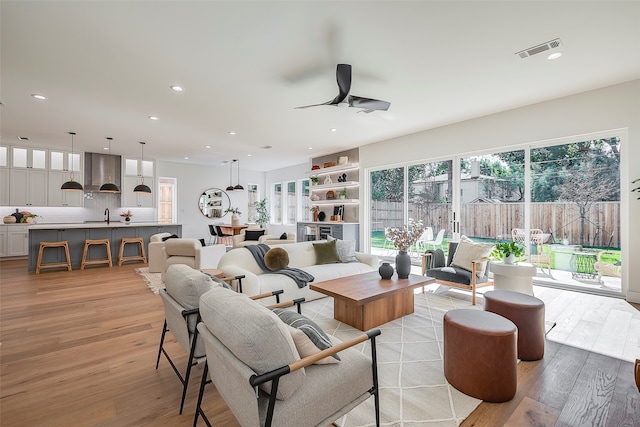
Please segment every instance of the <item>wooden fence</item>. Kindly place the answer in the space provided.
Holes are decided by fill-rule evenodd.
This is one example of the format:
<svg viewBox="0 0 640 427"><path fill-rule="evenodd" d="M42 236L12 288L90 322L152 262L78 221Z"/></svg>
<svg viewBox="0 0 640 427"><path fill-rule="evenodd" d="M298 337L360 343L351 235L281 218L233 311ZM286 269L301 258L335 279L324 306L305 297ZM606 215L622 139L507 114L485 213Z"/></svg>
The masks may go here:
<svg viewBox="0 0 640 427"><path fill-rule="evenodd" d="M620 202L599 202L594 204L584 222L580 220L576 203L550 202L549 203L531 203L531 228L537 228L553 235L554 242L560 243L566 238L570 244L581 244L585 246L620 248ZM477 238L511 240L511 229L516 228L524 228L524 203L472 203L463 205L460 219L461 227L461 234ZM422 219L424 225L433 227L434 234L443 227L446 231L445 235L451 235L450 204L431 204L426 208L409 203L409 217L416 220ZM403 202L372 201L371 223L373 231L380 231L387 227L403 227ZM579 236L582 222L585 226L582 242Z"/></svg>

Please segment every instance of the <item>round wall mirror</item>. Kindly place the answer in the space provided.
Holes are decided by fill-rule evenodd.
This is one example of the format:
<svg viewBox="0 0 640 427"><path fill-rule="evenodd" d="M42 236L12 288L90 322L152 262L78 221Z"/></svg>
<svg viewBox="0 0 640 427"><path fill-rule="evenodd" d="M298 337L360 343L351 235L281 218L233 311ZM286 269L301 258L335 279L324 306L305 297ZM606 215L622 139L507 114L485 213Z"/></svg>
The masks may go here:
<svg viewBox="0 0 640 427"><path fill-rule="evenodd" d="M222 218L227 214L226 210L230 207L230 198L226 192L218 188L211 188L206 190L200 195L198 205L200 210L205 217L213 219Z"/></svg>

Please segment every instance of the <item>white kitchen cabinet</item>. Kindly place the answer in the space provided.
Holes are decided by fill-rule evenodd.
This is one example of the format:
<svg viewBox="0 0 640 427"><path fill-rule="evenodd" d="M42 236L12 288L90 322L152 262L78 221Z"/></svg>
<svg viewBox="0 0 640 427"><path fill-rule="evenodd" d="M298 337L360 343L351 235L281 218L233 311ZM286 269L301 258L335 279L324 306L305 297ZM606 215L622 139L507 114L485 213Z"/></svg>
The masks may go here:
<svg viewBox="0 0 640 427"><path fill-rule="evenodd" d="M154 207L155 180L151 178L145 178L144 183L153 191L150 193L136 193L132 190L140 183L140 178L136 176L126 176L123 178L122 193L122 207Z"/></svg>
<svg viewBox="0 0 640 427"><path fill-rule="evenodd" d="M0 225L0 257L4 257L6 256L7 248L7 228L9 228L5 225Z"/></svg>
<svg viewBox="0 0 640 427"><path fill-rule="evenodd" d="M47 150L28 147L23 147L13 146L11 149L11 168L18 168L47 170Z"/></svg>
<svg viewBox="0 0 640 427"><path fill-rule="evenodd" d="M66 172L48 171L48 192L47 196L48 206L65 206L82 207L84 202L84 195L83 191L65 191L61 190L62 184L70 179L70 173ZM74 180L82 184L82 177L77 174L74 174Z"/></svg>
<svg viewBox="0 0 640 427"><path fill-rule="evenodd" d="M124 161L124 176L142 176L152 178L155 176L154 167L154 162L147 160L133 159L126 158Z"/></svg>
<svg viewBox="0 0 640 427"><path fill-rule="evenodd" d="M10 170L10 205L19 206L47 206L47 172L43 170L25 169L18 168Z"/></svg>
<svg viewBox="0 0 640 427"><path fill-rule="evenodd" d="M83 173L82 165L82 157L81 153L72 153L67 151L55 150L49 150L49 171L74 171L74 180L79 181L77 176Z"/></svg>
<svg viewBox="0 0 640 427"><path fill-rule="evenodd" d="M8 168L0 167L0 206L5 206L9 205L10 199L9 195L10 193L10 172Z"/></svg>
<svg viewBox="0 0 640 427"><path fill-rule="evenodd" d="M5 256L11 257L16 256L24 256L28 255L28 225L7 225L7 237L6 252Z"/></svg>

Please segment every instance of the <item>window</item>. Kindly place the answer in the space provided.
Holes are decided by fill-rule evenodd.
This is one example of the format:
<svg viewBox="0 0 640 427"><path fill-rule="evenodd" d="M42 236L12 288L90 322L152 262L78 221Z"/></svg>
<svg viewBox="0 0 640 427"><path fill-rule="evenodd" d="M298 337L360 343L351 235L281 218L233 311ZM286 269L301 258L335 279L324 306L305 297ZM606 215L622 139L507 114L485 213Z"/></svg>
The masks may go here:
<svg viewBox="0 0 640 427"><path fill-rule="evenodd" d="M286 197L286 211L284 217L286 221L286 224L296 224L296 207L297 203L296 196L296 185L295 181L291 181L286 183L287 192Z"/></svg>
<svg viewBox="0 0 640 427"><path fill-rule="evenodd" d="M310 206L311 208L310 199L310 179L303 179L299 181L300 190L299 193L299 199L298 208L299 206L298 218L302 221L310 221Z"/></svg>
<svg viewBox="0 0 640 427"><path fill-rule="evenodd" d="M177 218L176 202L177 198L176 191L177 183L175 178L160 177L159 180L158 213L158 221L162 223L175 223Z"/></svg>
<svg viewBox="0 0 640 427"><path fill-rule="evenodd" d="M273 186L273 193L272 216L272 223L278 224L282 224L282 183L274 183Z"/></svg>
<svg viewBox="0 0 640 427"><path fill-rule="evenodd" d="M257 216L256 208L256 204L259 200L259 196L258 185L254 184L247 184L248 196L248 214L247 218L249 223L255 223Z"/></svg>

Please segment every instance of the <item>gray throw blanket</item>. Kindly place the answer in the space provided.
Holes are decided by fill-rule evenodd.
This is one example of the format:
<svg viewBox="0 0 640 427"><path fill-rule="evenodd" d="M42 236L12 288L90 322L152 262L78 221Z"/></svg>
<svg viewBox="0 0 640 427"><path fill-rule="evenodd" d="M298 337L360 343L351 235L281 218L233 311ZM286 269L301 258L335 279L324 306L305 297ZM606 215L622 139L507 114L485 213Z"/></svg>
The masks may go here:
<svg viewBox="0 0 640 427"><path fill-rule="evenodd" d="M308 283L314 281L314 277L310 274L298 268L286 267L285 269L274 271L270 270L266 265L264 261L264 257L269 250L269 246L265 244L253 245L245 246L251 253L259 266L262 270L264 272L272 274L282 274L294 280L299 288L305 287Z"/></svg>

